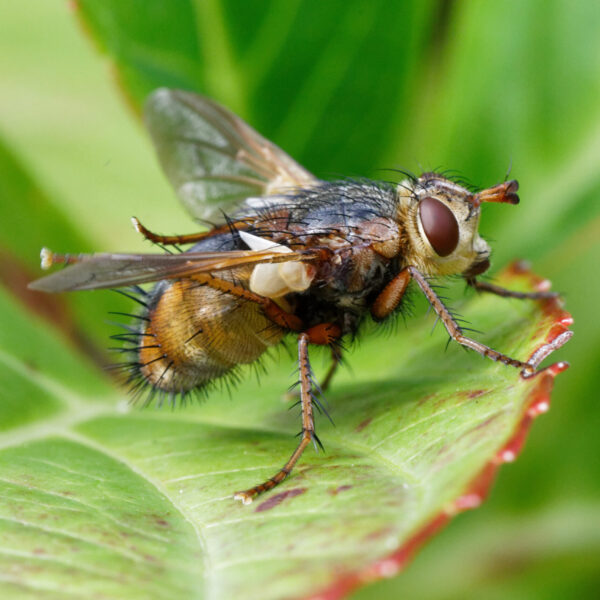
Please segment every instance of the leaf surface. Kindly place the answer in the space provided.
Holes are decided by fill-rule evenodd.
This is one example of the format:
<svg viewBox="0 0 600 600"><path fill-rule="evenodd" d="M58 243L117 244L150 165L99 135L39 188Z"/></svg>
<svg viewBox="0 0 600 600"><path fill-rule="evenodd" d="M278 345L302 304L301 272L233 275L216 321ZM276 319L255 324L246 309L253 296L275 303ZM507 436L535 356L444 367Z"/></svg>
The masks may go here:
<svg viewBox="0 0 600 600"><path fill-rule="evenodd" d="M291 478L247 507L233 501L231 494L273 474L292 450L299 417L280 398L290 381L289 359L272 366L260 385L248 378L229 400L225 392L215 392L205 404L175 411L124 410L123 392L117 391L60 340L53 329L27 314L12 298L3 293L1 309L7 320L0 339L4 431L0 435L0 554L3 563L0 587L5 597L26 598L34 595L86 597L96 593L122 598L272 598L305 597L326 589L335 598L362 581L400 568L415 537L431 531L457 511L480 503L495 466L518 452L531 406L547 401L553 375L548 372L525 381L515 370L464 353L453 345L444 356L441 336L429 336L430 320L418 319L386 340L371 336L348 358L356 374L343 373L328 396L336 427L319 418L318 430L327 452L307 451ZM558 335L566 342L569 317L549 301L546 306L479 296L464 306L471 320L488 332L483 341L523 359ZM531 275L514 269L504 274L501 283L526 290L536 284ZM37 341L19 345L14 336L23 338Z"/></svg>

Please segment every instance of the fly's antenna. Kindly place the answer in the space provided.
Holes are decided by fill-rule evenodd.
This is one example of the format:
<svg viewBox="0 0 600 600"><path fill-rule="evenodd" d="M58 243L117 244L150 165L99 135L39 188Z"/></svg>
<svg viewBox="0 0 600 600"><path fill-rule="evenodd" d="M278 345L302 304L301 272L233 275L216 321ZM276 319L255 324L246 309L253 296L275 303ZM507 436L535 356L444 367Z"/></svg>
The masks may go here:
<svg viewBox="0 0 600 600"><path fill-rule="evenodd" d="M507 171L505 175L504 182L507 182L509 178L510 174L512 170L512 156L509 161L509 163Z"/></svg>

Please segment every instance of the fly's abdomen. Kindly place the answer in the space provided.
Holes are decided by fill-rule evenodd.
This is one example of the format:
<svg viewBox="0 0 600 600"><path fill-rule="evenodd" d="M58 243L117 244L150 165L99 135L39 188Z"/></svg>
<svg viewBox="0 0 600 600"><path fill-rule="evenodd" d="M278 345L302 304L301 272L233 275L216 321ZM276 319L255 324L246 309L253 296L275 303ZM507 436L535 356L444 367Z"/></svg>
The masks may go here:
<svg viewBox="0 0 600 600"><path fill-rule="evenodd" d="M264 315L259 305L198 283L190 279L182 279L167 285L161 283L151 304L144 325L138 358L139 373L151 386L168 392L181 393L203 386L215 379L224 376L237 365L254 362L271 346L279 342L284 332Z"/></svg>

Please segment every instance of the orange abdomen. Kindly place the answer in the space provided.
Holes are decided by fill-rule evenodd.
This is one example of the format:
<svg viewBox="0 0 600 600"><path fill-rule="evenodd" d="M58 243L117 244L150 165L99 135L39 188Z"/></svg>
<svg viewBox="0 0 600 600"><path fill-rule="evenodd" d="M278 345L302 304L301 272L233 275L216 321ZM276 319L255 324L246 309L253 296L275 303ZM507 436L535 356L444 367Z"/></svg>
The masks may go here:
<svg viewBox="0 0 600 600"><path fill-rule="evenodd" d="M284 331L265 316L260 305L200 284L189 278L173 281L154 301L148 312L139 357L139 371L149 384L167 392L184 392L203 385L226 374L237 365L255 362L269 347L281 341ZM222 274L224 279L229 278L229 274Z"/></svg>

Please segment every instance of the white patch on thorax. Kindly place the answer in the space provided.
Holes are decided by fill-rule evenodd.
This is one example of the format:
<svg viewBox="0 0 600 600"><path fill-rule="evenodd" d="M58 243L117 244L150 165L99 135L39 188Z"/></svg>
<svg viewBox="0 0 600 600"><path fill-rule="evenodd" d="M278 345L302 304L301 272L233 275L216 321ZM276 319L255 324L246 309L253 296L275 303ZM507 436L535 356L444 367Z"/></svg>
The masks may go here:
<svg viewBox="0 0 600 600"><path fill-rule="evenodd" d="M303 291L309 287L314 277L314 268L300 261L290 261L281 263L269 264L260 264L255 266L251 275L249 284L251 292L273 299L280 298L289 293ZM253 250L268 250L284 254L292 252L290 248L273 242L243 231L239 231L240 238Z"/></svg>

